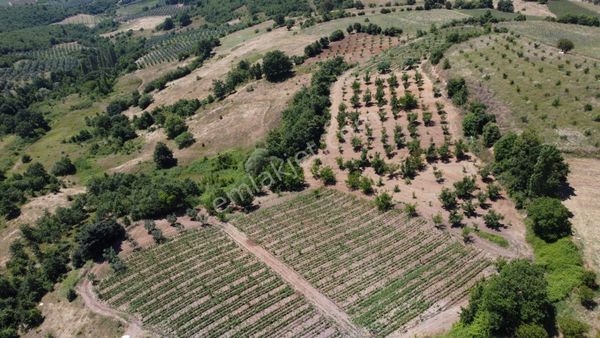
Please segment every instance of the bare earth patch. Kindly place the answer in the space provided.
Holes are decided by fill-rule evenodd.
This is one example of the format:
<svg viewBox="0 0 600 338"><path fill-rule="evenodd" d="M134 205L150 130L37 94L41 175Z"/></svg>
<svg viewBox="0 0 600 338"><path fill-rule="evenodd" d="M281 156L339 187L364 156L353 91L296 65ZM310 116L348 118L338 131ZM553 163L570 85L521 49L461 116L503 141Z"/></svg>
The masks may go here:
<svg viewBox="0 0 600 338"><path fill-rule="evenodd" d="M571 172L568 177L568 182L574 190L574 195L563 202L574 215L572 222L574 227L575 237L582 243L585 260L595 271L600 271L600 233L598 230L598 219L600 219L600 160L588 158L568 158Z"/></svg>

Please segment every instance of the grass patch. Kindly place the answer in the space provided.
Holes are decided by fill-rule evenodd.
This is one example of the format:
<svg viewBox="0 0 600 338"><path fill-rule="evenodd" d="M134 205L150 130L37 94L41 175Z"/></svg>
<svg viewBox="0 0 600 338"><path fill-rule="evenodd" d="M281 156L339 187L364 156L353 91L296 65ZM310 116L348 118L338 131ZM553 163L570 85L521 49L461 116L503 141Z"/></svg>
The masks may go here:
<svg viewBox="0 0 600 338"><path fill-rule="evenodd" d="M546 278L548 282L548 291L550 300L554 302L565 299L574 288L578 287L581 283L581 278L584 270L582 256L580 251L570 237L566 237L552 243L546 242L535 235L529 226L527 232L527 240L531 245L534 251L535 261L546 269L547 273Z"/></svg>
<svg viewBox="0 0 600 338"><path fill-rule="evenodd" d="M550 0L547 5L549 10L553 13L558 17L569 15L581 15L590 16L594 17L599 16L599 13L584 7L573 1L565 0Z"/></svg>
<svg viewBox="0 0 600 338"><path fill-rule="evenodd" d="M556 46L558 40L562 38L568 39L574 42L575 46L573 52L594 58L598 58L600 54L600 28L586 26L567 24L537 20L538 21L514 22L505 22L497 24L502 27L506 27L515 32L519 33L543 43L552 46Z"/></svg>
<svg viewBox="0 0 600 338"><path fill-rule="evenodd" d="M458 11L464 14L475 17L479 17L485 14L489 11L494 18L501 19L511 20L518 16L518 13L514 13L504 12L494 9L460 9ZM543 17L533 16L527 16L527 19L539 20Z"/></svg>
<svg viewBox="0 0 600 338"><path fill-rule="evenodd" d="M499 246L504 248L508 248L509 246L509 242L503 237L497 234L490 233L485 231L477 230L473 229L476 236L491 242Z"/></svg>
<svg viewBox="0 0 600 338"><path fill-rule="evenodd" d="M135 77L125 76L120 79L115 86L113 93L108 96L96 101L87 97L72 95L60 100L47 100L33 106L34 110L44 113L51 125L51 130L33 143L23 148L21 153L30 155L33 161L41 162L48 171L61 156L69 155L74 162L79 162L77 177L82 179L101 172L97 165L89 160L84 164L78 160L83 157L87 157L87 145L81 145L63 142L67 139L79 132L85 125L85 119L103 111L108 103L118 97L129 94L141 84L141 80ZM17 170L24 169L17 166ZM116 164L112 160L111 165Z"/></svg>
<svg viewBox="0 0 600 338"><path fill-rule="evenodd" d="M365 19L369 18L369 23L373 23L385 28L393 26L403 28L404 34L414 35L417 30L429 30L432 24L440 25L451 21L455 19L460 20L468 17L468 15L457 11L453 11L442 9L435 9L428 11L398 11L388 14L371 14L367 10L368 15L357 17L352 17L335 20L333 20L310 27L302 31L305 34L310 34L327 35L337 29L345 30L349 24L357 22L365 24Z"/></svg>

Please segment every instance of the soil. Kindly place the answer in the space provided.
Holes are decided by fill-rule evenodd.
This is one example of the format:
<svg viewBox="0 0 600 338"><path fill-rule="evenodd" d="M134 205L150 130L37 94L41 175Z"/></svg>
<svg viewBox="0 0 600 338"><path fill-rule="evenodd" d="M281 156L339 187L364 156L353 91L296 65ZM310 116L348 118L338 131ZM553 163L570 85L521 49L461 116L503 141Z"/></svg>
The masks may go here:
<svg viewBox="0 0 600 338"><path fill-rule="evenodd" d="M123 335L128 335L131 337L141 337L151 336L153 335L141 328L141 322L137 319L110 307L103 302L97 299L96 295L93 289L92 283L85 277L77 288L77 292L85 304L86 308L93 312L102 316L111 318L120 322L127 326Z"/></svg>
<svg viewBox="0 0 600 338"><path fill-rule="evenodd" d="M379 35L378 36L370 35L366 33L355 33L346 36L343 40L337 41L330 43L330 46L317 56L307 60L308 64L314 63L332 57L342 56L350 64L361 63L380 53L401 43L400 39L396 37L387 37Z"/></svg>
<svg viewBox="0 0 600 338"><path fill-rule="evenodd" d="M386 191L391 194L394 200L400 203L416 203L420 215L428 220L440 211L446 220L449 213L443 210L438 198L442 187L450 187L465 176L475 175L478 187L482 188L486 185L477 174L479 168L484 166L473 154L467 160L458 161L454 158L446 163L439 161L433 164L444 173L444 183L437 183L433 174L433 165L429 165L408 185L400 178L382 177L382 186L375 189L379 191ZM476 224L481 231L493 232L505 238L511 245L506 249L479 238L473 238L475 245L495 255L507 257L531 257L532 253L525 240L525 228L522 215L517 212L514 205L502 192L504 197L494 201L488 201L489 207L502 214L505 227L498 231L487 229L483 223L482 217L487 211L477 207L477 217L465 218L464 222L471 226ZM349 72L339 79L332 89L332 121L328 128L325 141L327 148L318 155L324 166L329 166L334 170L337 180L336 189L360 195L363 193L350 190L344 182L347 178L347 171L340 170L335 158L340 156L346 160L360 157L360 153L355 152L350 143L352 128L347 126L346 142L340 144L336 136L338 107L343 100L350 107L349 99L352 94L350 86L354 79ZM421 107L427 107L431 111L435 111L435 102L442 103L447 114L448 126L453 139L460 137L460 112L449 100L442 98L434 98L432 81L422 72L424 77L423 90L419 92L414 83L408 89L420 98ZM369 154L379 153L384 157L383 145L379 140L384 125L391 140L395 123L402 125L404 133L407 134L406 121L406 112L402 112L398 120L394 120L389 111L387 121L381 123L377 114L377 106L367 107L360 108L362 123L359 129L364 130L364 124L369 123L373 129L374 140ZM444 142L438 115L434 112L434 126L428 127L421 125L417 129L421 137L422 148L426 148L430 142L430 137L438 146ZM405 148L400 150L390 159L385 158L386 163L396 163L409 152ZM379 178L370 167L363 173L377 182ZM323 185L307 173L307 180L313 186ZM305 172L309 173L313 160L304 162ZM403 95L402 86L397 89L399 96ZM421 116L421 112L426 108L413 110ZM461 229L451 229L457 236ZM375 87L371 83L370 89L375 94ZM397 185L401 192L393 192ZM367 87L362 82L362 93ZM362 139L366 141L366 135L361 135ZM396 74L400 80L402 74ZM406 139L410 142L410 137L406 135Z"/></svg>
<svg viewBox="0 0 600 338"><path fill-rule="evenodd" d="M525 15L545 17L555 17L557 16L548 9L547 5L536 2L531 1L519 0L514 0L513 3L515 12L521 12ZM494 8L498 7L495 3Z"/></svg>
<svg viewBox="0 0 600 338"><path fill-rule="evenodd" d="M59 295L60 291L54 291L43 298L40 304L40 308L44 317L44 322L34 330L28 331L25 337L37 338L53 336L58 337L120 337L124 331L123 323L110 317L95 313L88 309L80 297L69 303L63 295Z"/></svg>
<svg viewBox="0 0 600 338"><path fill-rule="evenodd" d="M598 219L600 219L600 160L589 158L568 158L568 162L570 167L570 173L568 177L568 182L573 190L572 195L564 201L565 206L574 214L572 221L575 237L582 245L585 261L589 266L600 273L600 232L598 232Z"/></svg>

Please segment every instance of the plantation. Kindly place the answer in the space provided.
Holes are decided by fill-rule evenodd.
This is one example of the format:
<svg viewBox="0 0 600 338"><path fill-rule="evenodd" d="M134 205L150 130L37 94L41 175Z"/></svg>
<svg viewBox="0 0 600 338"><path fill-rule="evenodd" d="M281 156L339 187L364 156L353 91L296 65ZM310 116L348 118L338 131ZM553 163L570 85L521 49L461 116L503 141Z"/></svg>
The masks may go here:
<svg viewBox="0 0 600 338"><path fill-rule="evenodd" d="M299 295L249 253L245 252L216 228L210 227L184 233L167 243L133 255L125 259L126 271L114 274L101 281L97 288L101 298L114 306L123 308L138 315L144 324L167 336L204 336L208 337L235 336L243 337L254 336L278 337L290 335L308 337L318 334L327 337L334 337L343 334L328 319L320 314Z"/></svg>
<svg viewBox="0 0 600 338"><path fill-rule="evenodd" d="M397 210L381 213L366 201L334 190L327 189L302 193L297 197L281 204L248 215L235 218L232 222L253 240L296 270L314 286L333 300L350 315L355 323L366 328L379 337L401 332L413 320L433 315L463 299L468 291L468 287L478 279L490 263L480 251L467 248L446 233L437 231L420 218L412 218Z"/></svg>
<svg viewBox="0 0 600 338"><path fill-rule="evenodd" d="M163 5L165 6L160 6L146 10L134 13L128 14L123 15L118 18L119 21L128 21L144 17L153 16L174 16L180 12L184 11L188 8L186 6L172 5Z"/></svg>
<svg viewBox="0 0 600 338"><path fill-rule="evenodd" d="M562 150L574 152L596 152L600 147L600 124L595 120L600 111L596 94L600 91L598 65L596 60L569 54L561 54L558 49L548 47L514 34L504 34L497 36L488 36L456 47L452 52L453 66L448 72L452 76L465 76L473 87L485 86L503 103L507 105L508 110L498 112L498 118L503 127L531 128L539 133L546 142L557 143ZM482 90L478 92L481 100L493 106L490 96Z"/></svg>
<svg viewBox="0 0 600 338"><path fill-rule="evenodd" d="M200 40L211 38L218 38L227 34L232 29L224 26L216 28L203 28L186 31L181 33L161 35L148 39L146 43L148 47L149 52L135 62L139 65L146 67L153 66L161 63L179 60L181 56L189 56L197 45Z"/></svg>

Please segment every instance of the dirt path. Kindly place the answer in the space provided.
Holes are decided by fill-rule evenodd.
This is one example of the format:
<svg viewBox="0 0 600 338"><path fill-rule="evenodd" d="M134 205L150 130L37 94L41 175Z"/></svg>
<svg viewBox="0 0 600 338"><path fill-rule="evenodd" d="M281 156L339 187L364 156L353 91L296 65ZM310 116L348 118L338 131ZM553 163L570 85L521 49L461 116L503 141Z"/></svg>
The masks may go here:
<svg viewBox="0 0 600 338"><path fill-rule="evenodd" d="M122 312L112 308L101 301L97 298L93 290L92 283L86 278L77 286L77 292L84 302L86 307L91 311L97 314L118 320L126 325L127 327L123 335L128 335L131 337L141 337L154 336L154 335L143 329L140 321L136 318L134 318Z"/></svg>
<svg viewBox="0 0 600 338"><path fill-rule="evenodd" d="M214 222L219 224L222 230L235 241L239 245L253 254L262 262L270 268L302 295L314 306L324 314L335 321L337 325L353 337L365 337L369 336L368 332L354 325L349 316L327 297L321 293L302 277L297 273L266 250L252 242L245 234L230 224L226 223Z"/></svg>

